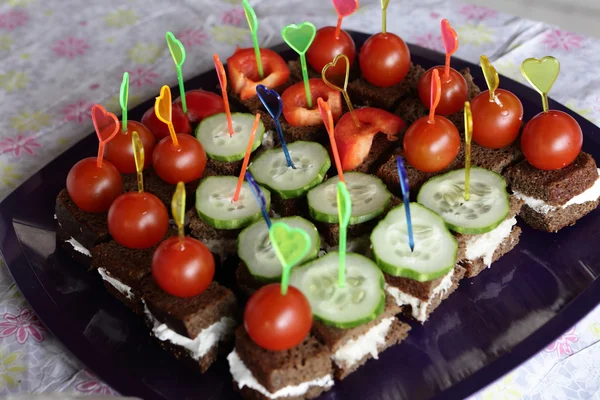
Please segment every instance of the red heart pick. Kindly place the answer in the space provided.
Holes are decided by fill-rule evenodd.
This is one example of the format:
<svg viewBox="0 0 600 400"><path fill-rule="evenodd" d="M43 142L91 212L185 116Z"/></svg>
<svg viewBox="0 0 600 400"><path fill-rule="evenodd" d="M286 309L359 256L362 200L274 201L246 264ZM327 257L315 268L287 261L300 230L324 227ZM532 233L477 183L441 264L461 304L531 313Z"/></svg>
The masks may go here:
<svg viewBox="0 0 600 400"><path fill-rule="evenodd" d="M115 114L108 112L103 106L95 104L92 108L91 114L94 127L98 138L101 144L103 145L107 143L115 137L119 130L119 121Z"/></svg>
<svg viewBox="0 0 600 400"><path fill-rule="evenodd" d="M447 57L451 56L453 54L457 51L458 47L458 37L456 32L451 26L447 19L443 19L441 22L441 31L445 50Z"/></svg>
<svg viewBox="0 0 600 400"><path fill-rule="evenodd" d="M358 0L332 0L337 13L340 18L348 16L354 13L358 9L359 5Z"/></svg>

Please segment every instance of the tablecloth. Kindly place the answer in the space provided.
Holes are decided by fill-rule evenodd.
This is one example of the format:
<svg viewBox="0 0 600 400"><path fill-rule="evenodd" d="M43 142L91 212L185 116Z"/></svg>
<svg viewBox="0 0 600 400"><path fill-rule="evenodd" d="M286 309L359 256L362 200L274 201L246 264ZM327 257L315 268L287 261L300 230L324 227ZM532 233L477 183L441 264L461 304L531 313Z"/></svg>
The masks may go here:
<svg viewBox="0 0 600 400"><path fill-rule="evenodd" d="M122 72L130 72L130 106L156 95L160 86L177 82L173 63L164 41L164 31L172 30L189 51L183 74L189 78L212 67L212 54L216 52L224 59L239 45L249 48L251 41L240 0L106 0L98 1L68 0L0 0L0 200L36 171L91 131L90 108L95 103L103 104L110 110L118 112L118 93ZM600 121L600 75L595 73L600 57L600 41L541 23L522 19L488 9L451 0L391 0L388 12L388 29L410 42L441 51L443 47L439 29L439 19L448 17L461 38L457 56L477 63L481 54L487 54L500 73L522 82L519 66L524 58L553 55L560 60L563 69L550 95L598 125ZM114 390L79 365L44 327L29 307L0 258L0 394L32 392L77 392L85 394L115 394ZM472 397L476 399L600 399L600 307L527 362ZM309 20L320 26L335 24L336 15L330 1L323 0L251 1L259 18L260 45L267 47L280 42L280 30L284 25ZM380 28L379 0L362 0L360 10L344 20L343 28L374 32Z"/></svg>

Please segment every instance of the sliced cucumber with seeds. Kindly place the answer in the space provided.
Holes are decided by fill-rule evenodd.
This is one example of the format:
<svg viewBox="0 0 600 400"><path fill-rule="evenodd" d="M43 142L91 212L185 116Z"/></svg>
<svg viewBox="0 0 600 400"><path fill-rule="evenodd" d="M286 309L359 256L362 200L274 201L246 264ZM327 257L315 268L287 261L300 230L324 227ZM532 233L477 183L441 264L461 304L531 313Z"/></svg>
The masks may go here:
<svg viewBox="0 0 600 400"><path fill-rule="evenodd" d="M265 221L260 220L245 228L238 237L237 242L237 251L240 258L245 264L253 277L259 281L266 282L279 281L282 274L282 267L273 250L269 237L269 231ZM279 221L284 222L290 227L301 229L308 233L311 240L311 246L309 251L302 261L302 263L309 261L317 257L320 246L320 239L319 234L315 226L309 221L300 217L294 216L273 220L273 222Z"/></svg>
<svg viewBox="0 0 600 400"><path fill-rule="evenodd" d="M284 199L296 198L302 196L310 189L322 182L331 165L329 154L323 146L315 142L297 141L288 145L289 153L295 168L288 167L285 156L281 148L270 149L253 161L249 168L256 181L277 193Z"/></svg>
<svg viewBox="0 0 600 400"><path fill-rule="evenodd" d="M339 253L331 252L320 258L304 265L293 269L290 279L290 284L300 290L307 298L312 308L313 316L328 325L343 329L355 327L369 322L377 318L383 311L385 305L384 278L382 272L373 261L361 255L354 253L347 253L346 258L345 284L343 288L338 287L338 271Z"/></svg>
<svg viewBox="0 0 600 400"><path fill-rule="evenodd" d="M376 176L357 172L345 172L344 177L351 198L352 210L350 221L350 225L362 223L370 220L384 213L391 197L391 193L387 189L386 185ZM337 192L337 184L339 181L339 176L335 176L322 183L309 191L307 195L310 216L317 221L328 223L338 223Z"/></svg>
<svg viewBox="0 0 600 400"><path fill-rule="evenodd" d="M196 130L196 137L201 143L208 157L218 161L230 162L242 160L244 157L254 122L255 116L249 113L232 113L231 115L234 132L234 136L230 136L228 128L227 118L225 113L219 113L206 118L199 124ZM264 125L261 120L255 135L252 151L256 150L261 145L265 129Z"/></svg>
<svg viewBox="0 0 600 400"><path fill-rule="evenodd" d="M238 178L233 176L214 176L205 178L201 181L196 191L196 209L199 216L204 222L217 229L240 229L245 227L262 217L261 209L255 199L247 182L243 182L239 197L236 203L232 201L236 187ZM261 187L267 206L268 211L270 208L271 196L268 190Z"/></svg>
<svg viewBox="0 0 600 400"><path fill-rule="evenodd" d="M371 234L372 248L376 262L383 271L393 276L404 277L419 281L429 281L440 277L448 273L456 263L458 244L455 238L446 226L444 220L434 212L417 203L410 203L411 216L415 246L412 252L408 244L408 233L405 210L403 205L395 207L378 224Z"/></svg>
<svg viewBox="0 0 600 400"><path fill-rule="evenodd" d="M450 229L463 234L481 234L491 231L504 221L510 211L510 204L505 181L502 176L489 170L472 166L470 174L470 201L464 201L465 173L464 169L455 170L432 178L423 185L418 194L417 201L426 207L436 212L443 218Z"/></svg>

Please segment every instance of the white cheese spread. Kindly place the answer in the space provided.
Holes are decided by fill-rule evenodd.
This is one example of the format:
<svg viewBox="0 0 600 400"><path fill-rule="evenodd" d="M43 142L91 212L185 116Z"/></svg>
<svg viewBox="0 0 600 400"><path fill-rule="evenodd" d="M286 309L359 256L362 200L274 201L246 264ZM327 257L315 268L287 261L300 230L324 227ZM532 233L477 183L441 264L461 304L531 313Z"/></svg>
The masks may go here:
<svg viewBox="0 0 600 400"><path fill-rule="evenodd" d="M72 237L69 239L65 241L70 244L74 249L76 251L88 257L91 257L91 254L89 250L83 246L76 240Z"/></svg>
<svg viewBox="0 0 600 400"><path fill-rule="evenodd" d="M510 234L514 225L517 223L515 216L502 222L501 224L491 231L483 234L473 236L466 244L466 260L475 260L482 258L486 267L489 267L492 263L493 255L496 250Z"/></svg>
<svg viewBox="0 0 600 400"><path fill-rule="evenodd" d="M117 290L124 295L129 299L132 299L134 296L131 287L121 282L121 281L110 276L104 268L98 268L98 271L101 276L103 280L107 281L110 284Z"/></svg>
<svg viewBox="0 0 600 400"><path fill-rule="evenodd" d="M381 322L373 327L363 335L355 339L350 340L336 351L332 358L335 363L341 368L350 368L362 359L369 353L374 359L378 359L379 348L386 344L386 337L393 321L394 317L383 319Z"/></svg>

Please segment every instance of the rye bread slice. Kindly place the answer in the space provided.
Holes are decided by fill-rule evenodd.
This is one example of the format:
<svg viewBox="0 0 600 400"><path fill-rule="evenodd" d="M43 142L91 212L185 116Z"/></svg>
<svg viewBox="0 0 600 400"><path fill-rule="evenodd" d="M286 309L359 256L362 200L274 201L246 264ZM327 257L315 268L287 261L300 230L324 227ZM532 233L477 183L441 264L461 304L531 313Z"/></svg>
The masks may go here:
<svg viewBox="0 0 600 400"><path fill-rule="evenodd" d="M297 198L287 199L282 199L276 192L272 192L271 201L271 209L278 215L282 217L295 216L308 217L308 206L307 202L306 195Z"/></svg>
<svg viewBox="0 0 600 400"><path fill-rule="evenodd" d="M561 169L552 171L540 170L534 167L525 160L509 168L506 172L505 176L513 192L518 192L530 197L542 200L550 205L559 206L564 204L577 195L582 193L591 187L598 178L597 166L595 161L589 153L581 152L573 163Z"/></svg>
<svg viewBox="0 0 600 400"><path fill-rule="evenodd" d="M328 348L311 335L307 336L302 343L291 349L280 351L271 351L262 348L251 340L244 327L240 326L236 331L235 351L259 384L266 388L269 392L273 393L287 386L294 386L332 374L331 353ZM314 392L298 397L299 399L312 398L326 390L326 388L315 388ZM259 399L264 397L248 397ZM238 388L237 382L233 385ZM252 393L258 393L251 389Z"/></svg>
<svg viewBox="0 0 600 400"><path fill-rule="evenodd" d="M242 292L249 297L256 291L268 283L262 282L257 280L252 276L244 262L240 261L239 265L235 273L236 281L237 285Z"/></svg>
<svg viewBox="0 0 600 400"><path fill-rule="evenodd" d="M198 215L196 210L192 208L186 215L190 221L189 223L190 235L204 243L211 251L218 261L222 262L227 258L236 254L236 241L241 229L217 229L204 222Z"/></svg>
<svg viewBox="0 0 600 400"><path fill-rule="evenodd" d="M389 157L395 149L402 145L400 140L394 141L390 141L385 134L378 133L373 138L369 152L367 156L364 160L354 171L366 173L375 173L380 167ZM401 131L397 137L402 137L403 133Z"/></svg>
<svg viewBox="0 0 600 400"><path fill-rule="evenodd" d="M298 82L303 80L302 70L300 60L296 59L288 62L288 67L290 71L290 76L294 81ZM358 78L360 74L360 70L357 59L352 64L350 68L350 72L348 81L352 82ZM321 71L315 71L309 64L308 69L308 78L322 78ZM332 80L333 83L339 84L343 84L343 82L336 82Z"/></svg>
<svg viewBox="0 0 600 400"><path fill-rule="evenodd" d="M545 214L537 212L528 205L523 206L520 216L528 225L535 229L550 232L557 232L564 227L574 225L578 220L596 209L600 203L600 199L580 204L575 204L549 212Z"/></svg>
<svg viewBox="0 0 600 400"><path fill-rule="evenodd" d="M496 249L493 254L492 263L496 262L498 259L514 249L520 240L521 228L515 225L512 229L509 236L505 238L503 242ZM463 260L459 263L466 269L465 277L471 278L477 275L488 267L485 263L482 256L475 260Z"/></svg>

